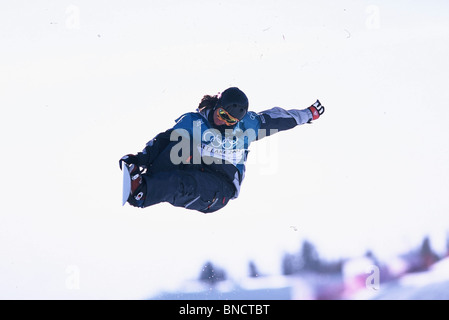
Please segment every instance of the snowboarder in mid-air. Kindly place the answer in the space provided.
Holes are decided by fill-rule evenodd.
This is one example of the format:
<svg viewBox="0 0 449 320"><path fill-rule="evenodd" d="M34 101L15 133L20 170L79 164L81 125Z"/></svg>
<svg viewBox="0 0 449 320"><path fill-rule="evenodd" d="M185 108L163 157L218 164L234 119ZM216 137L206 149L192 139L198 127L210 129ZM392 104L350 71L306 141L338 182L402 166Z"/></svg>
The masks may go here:
<svg viewBox="0 0 449 320"><path fill-rule="evenodd" d="M127 201L130 205L142 208L163 202L168 202L174 206L181 207L206 213L214 212L226 206L229 200L237 198L244 178L249 145L253 142L276 132L290 129L317 119L324 113L324 108L318 100L309 107L301 110L287 110L277 107L258 113L248 111L248 98L238 87L231 87L216 96L204 95L196 112L187 113L178 118L174 127L159 134L147 143L143 151L136 154L129 154L119 159L120 169L125 164L130 173L131 179L129 198L126 192Z"/></svg>

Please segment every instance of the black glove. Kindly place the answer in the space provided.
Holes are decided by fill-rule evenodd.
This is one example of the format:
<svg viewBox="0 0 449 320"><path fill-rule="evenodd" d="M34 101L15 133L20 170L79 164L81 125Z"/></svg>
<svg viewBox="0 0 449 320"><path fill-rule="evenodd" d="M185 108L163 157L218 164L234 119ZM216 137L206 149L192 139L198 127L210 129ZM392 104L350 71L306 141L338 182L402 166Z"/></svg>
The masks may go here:
<svg viewBox="0 0 449 320"><path fill-rule="evenodd" d="M312 119L307 122L310 123L311 123L312 120L316 120L317 119L323 114L325 110L324 105L323 107L318 99L317 101L308 108L311 111L312 115Z"/></svg>
<svg viewBox="0 0 449 320"><path fill-rule="evenodd" d="M139 160L137 156L132 154L129 154L124 156L119 160L119 164L121 171L122 169L122 164L123 162L129 165L133 164L137 166L139 165Z"/></svg>

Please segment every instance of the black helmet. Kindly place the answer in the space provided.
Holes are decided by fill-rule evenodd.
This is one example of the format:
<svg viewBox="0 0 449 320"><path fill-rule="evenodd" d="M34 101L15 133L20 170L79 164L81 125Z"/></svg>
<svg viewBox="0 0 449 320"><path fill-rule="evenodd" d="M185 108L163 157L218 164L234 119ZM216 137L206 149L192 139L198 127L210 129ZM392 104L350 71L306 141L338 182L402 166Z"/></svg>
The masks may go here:
<svg viewBox="0 0 449 320"><path fill-rule="evenodd" d="M232 116L240 120L245 116L248 110L249 103L246 95L241 90L236 87L231 87L223 91L217 103L216 108L222 108L226 110Z"/></svg>

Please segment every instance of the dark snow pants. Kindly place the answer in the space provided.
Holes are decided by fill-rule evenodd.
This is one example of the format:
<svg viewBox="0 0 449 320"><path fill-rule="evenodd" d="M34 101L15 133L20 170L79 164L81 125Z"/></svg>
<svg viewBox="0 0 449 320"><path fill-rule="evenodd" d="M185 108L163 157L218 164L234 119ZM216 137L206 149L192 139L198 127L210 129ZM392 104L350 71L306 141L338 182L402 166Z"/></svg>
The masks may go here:
<svg viewBox="0 0 449 320"><path fill-rule="evenodd" d="M161 172L154 172L142 175L143 179L144 200L139 202L129 201L130 204L142 208L163 202L167 202L175 206L207 213L216 211L224 207L235 194L235 187L219 174L205 170L202 168L193 170L183 169Z"/></svg>

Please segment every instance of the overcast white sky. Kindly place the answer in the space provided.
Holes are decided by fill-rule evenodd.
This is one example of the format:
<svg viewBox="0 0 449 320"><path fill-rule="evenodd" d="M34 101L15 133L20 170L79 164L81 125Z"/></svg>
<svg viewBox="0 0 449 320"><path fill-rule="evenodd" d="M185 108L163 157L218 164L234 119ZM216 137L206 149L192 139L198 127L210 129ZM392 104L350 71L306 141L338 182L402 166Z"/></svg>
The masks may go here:
<svg viewBox="0 0 449 320"><path fill-rule="evenodd" d="M176 288L184 280L198 277L202 263L210 260L237 279L247 273L248 260L253 260L263 274L279 275L282 254L298 251L303 238L315 243L321 256L330 259L361 255L368 249L386 258L419 245L425 235L431 235L434 248L443 253L449 225L449 92L447 88L449 45L449 4L445 1L269 1L236 1L18 1L2 3L0 13L0 85L2 164L4 170L1 186L3 207L0 219L0 298L146 298L161 288ZM117 161L123 154L139 152L150 138L173 126L175 118L196 108L203 95L215 93L236 85L246 92L253 112L275 107L305 109L318 98L326 108L324 116L312 125L305 125L253 144L240 197L218 213L205 215L164 204L141 210L121 205L121 174Z"/></svg>

